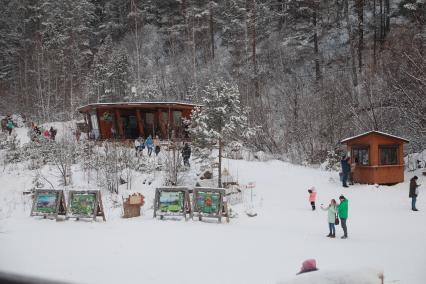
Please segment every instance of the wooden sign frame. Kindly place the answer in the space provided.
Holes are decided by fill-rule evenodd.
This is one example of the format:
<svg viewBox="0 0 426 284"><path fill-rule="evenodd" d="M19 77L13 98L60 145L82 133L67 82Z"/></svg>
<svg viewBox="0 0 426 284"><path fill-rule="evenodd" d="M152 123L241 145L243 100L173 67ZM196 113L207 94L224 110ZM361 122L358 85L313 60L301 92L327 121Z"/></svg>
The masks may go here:
<svg viewBox="0 0 426 284"><path fill-rule="evenodd" d="M95 221L98 216L102 217L104 222L106 220L100 190L87 190L85 191L70 191L69 193L68 204L68 208L67 212L66 219L72 218L76 218L77 221L81 218L91 218ZM94 205L94 209L92 213L87 215L83 214L74 214L72 211L72 204L73 196L76 194L91 194L95 195Z"/></svg>
<svg viewBox="0 0 426 284"><path fill-rule="evenodd" d="M58 220L58 215L66 215L67 211L67 208L65 200L64 192L63 190L41 189L37 189L34 194L34 198L31 211L30 216L42 216L45 218L53 218L57 220ZM50 194L54 193L56 196L56 207L54 212L52 213L48 213L38 212L37 210L38 206L37 205L37 201L39 197L39 195L44 194Z"/></svg>
<svg viewBox="0 0 426 284"><path fill-rule="evenodd" d="M191 215L191 204L190 200L189 191L187 187L161 187L156 189L154 203L154 210L153 217L155 218L160 215L160 219L163 219L165 215L166 216L182 216L187 220L189 215L190 217ZM160 209L160 201L161 193L164 192L182 192L184 197L183 211L179 212L162 212Z"/></svg>
<svg viewBox="0 0 426 284"><path fill-rule="evenodd" d="M219 223L221 223L222 219L222 217L226 217L226 221L229 222L229 215L227 203L225 200L225 193L226 195L225 189L221 188L198 187L197 187L193 189L193 214L197 215L199 220L200 220L201 222L203 217L210 218L217 218ZM197 203L198 195L199 197L200 192L212 193L216 193L219 194L219 208L217 212L215 213L206 213L202 212Z"/></svg>

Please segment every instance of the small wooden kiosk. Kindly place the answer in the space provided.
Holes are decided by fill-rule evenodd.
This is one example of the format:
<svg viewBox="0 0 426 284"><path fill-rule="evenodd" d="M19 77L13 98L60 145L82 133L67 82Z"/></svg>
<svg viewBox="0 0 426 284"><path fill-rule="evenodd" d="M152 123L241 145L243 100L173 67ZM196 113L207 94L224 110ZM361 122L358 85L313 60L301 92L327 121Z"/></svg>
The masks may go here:
<svg viewBox="0 0 426 284"><path fill-rule="evenodd" d="M404 143L410 142L403 138L378 131L370 131L359 135L342 140L341 143L347 145L348 153L350 153L352 170L353 181L358 183L369 184L396 184L404 181L404 171L403 148Z"/></svg>
<svg viewBox="0 0 426 284"><path fill-rule="evenodd" d="M197 105L188 103L172 102L124 102L122 103L96 103L83 106L78 108L78 111L83 114L91 139L135 139L140 136L147 138L149 134L153 137L158 135L160 139L177 138L186 138L187 135L183 119L189 119L192 111Z"/></svg>

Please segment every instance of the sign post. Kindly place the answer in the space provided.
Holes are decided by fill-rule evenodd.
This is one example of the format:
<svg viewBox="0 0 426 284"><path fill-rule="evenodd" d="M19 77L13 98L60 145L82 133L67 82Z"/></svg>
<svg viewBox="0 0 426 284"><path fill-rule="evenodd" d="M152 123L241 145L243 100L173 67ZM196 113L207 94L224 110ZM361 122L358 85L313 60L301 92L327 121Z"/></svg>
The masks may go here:
<svg viewBox="0 0 426 284"><path fill-rule="evenodd" d="M253 217L257 216L257 214L254 208L253 195L253 190L256 186L256 183L254 182L249 182L246 187L248 189L250 189L250 203L247 210L246 209L246 213L249 217Z"/></svg>

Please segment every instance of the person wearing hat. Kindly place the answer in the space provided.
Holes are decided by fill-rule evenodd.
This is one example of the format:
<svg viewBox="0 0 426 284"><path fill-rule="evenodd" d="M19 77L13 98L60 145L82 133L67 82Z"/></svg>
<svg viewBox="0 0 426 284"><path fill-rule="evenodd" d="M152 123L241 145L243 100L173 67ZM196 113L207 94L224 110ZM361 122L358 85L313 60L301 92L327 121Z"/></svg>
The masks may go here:
<svg viewBox="0 0 426 284"><path fill-rule="evenodd" d="M342 178L343 187L348 187L347 182L349 174L351 170L351 165L350 167L349 160L350 158L345 155L344 155L341 160Z"/></svg>
<svg viewBox="0 0 426 284"><path fill-rule="evenodd" d="M339 217L341 221L341 225L344 232L344 235L340 238L344 239L347 239L348 236L347 231L347 227L346 223L348 216L348 201L342 194L339 198L340 202L341 203L337 206L338 212Z"/></svg>
<svg viewBox="0 0 426 284"><path fill-rule="evenodd" d="M416 207L416 201L418 194L418 187L421 186L417 184L418 177L416 176L415 175L412 179L411 177L409 191L409 196L412 200L412 210L414 211L418 211L418 209Z"/></svg>
<svg viewBox="0 0 426 284"><path fill-rule="evenodd" d="M318 269L316 266L316 260L314 259L308 259L303 262L302 265L301 269L297 275L300 274L315 271L319 270Z"/></svg>

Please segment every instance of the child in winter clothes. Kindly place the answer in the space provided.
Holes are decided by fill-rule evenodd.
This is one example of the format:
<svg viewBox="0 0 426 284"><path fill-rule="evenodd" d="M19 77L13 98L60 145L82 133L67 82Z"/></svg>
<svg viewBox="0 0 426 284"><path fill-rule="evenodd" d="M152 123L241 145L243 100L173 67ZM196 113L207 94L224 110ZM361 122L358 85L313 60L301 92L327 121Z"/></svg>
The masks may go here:
<svg viewBox="0 0 426 284"><path fill-rule="evenodd" d="M309 197L309 201L312 207L313 212L315 209L315 205L316 197L317 193L315 187L310 187L312 188L308 189Z"/></svg>
<svg viewBox="0 0 426 284"><path fill-rule="evenodd" d="M134 142L135 148L136 156L141 155L143 154L143 150L145 146L144 145L144 139L142 137L138 137Z"/></svg>
<svg viewBox="0 0 426 284"><path fill-rule="evenodd" d="M335 221L336 217L337 209L336 207L337 203L335 199L332 199L331 202L328 207L323 207L321 204L321 209L328 212L329 233L327 236L328 237L335 238Z"/></svg>
<svg viewBox="0 0 426 284"><path fill-rule="evenodd" d="M160 151L160 140L158 136L156 136L153 141L155 149L154 150L157 157Z"/></svg>
<svg viewBox="0 0 426 284"><path fill-rule="evenodd" d="M148 155L151 156L153 148L154 143L153 142L152 136L150 135L149 135L145 142L145 146L146 146L148 151Z"/></svg>

